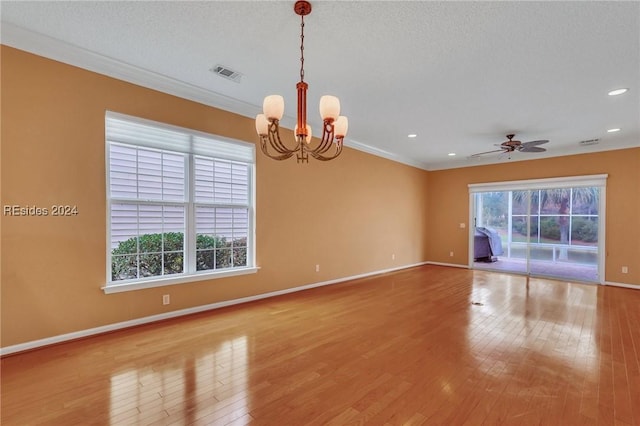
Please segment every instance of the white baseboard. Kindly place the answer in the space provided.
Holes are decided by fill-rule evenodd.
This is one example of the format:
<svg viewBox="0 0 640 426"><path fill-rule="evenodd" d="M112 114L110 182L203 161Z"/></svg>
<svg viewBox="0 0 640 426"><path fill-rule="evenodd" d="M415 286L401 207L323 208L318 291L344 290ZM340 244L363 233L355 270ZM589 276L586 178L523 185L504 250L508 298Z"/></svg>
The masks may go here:
<svg viewBox="0 0 640 426"><path fill-rule="evenodd" d="M427 264L441 266L453 267L460 268L469 269L469 266L467 265L459 264L445 263L441 262L437 262L427 261L429 262L424 262Z"/></svg>
<svg viewBox="0 0 640 426"><path fill-rule="evenodd" d="M60 335L0 348L0 356L31 350L37 348L79 339L131 327L163 320L211 310L277 296L329 285L376 275L428 264L430 262L421 262L413 264L407 265L346 277L314 283L306 285L225 301L144 317L79 331Z"/></svg>
<svg viewBox="0 0 640 426"><path fill-rule="evenodd" d="M640 285L630 284L605 281L603 285L612 286L640 290Z"/></svg>

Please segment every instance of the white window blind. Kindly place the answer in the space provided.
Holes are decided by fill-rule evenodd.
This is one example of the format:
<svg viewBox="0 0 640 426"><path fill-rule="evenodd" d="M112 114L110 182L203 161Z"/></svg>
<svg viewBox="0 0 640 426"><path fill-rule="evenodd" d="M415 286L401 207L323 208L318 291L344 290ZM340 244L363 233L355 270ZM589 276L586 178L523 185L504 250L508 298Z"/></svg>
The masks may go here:
<svg viewBox="0 0 640 426"><path fill-rule="evenodd" d="M254 145L237 141L227 141L221 138L199 132L167 125L161 125L147 120L139 119L132 120L130 117L115 113L107 112L106 133L110 141L162 150L207 156L215 158L254 163Z"/></svg>
<svg viewBox="0 0 640 426"><path fill-rule="evenodd" d="M134 282L180 276L186 277L226 270L253 267L254 252L253 243L253 187L254 145L224 140L215 136L109 112L106 116L108 231L109 238L107 287Z"/></svg>

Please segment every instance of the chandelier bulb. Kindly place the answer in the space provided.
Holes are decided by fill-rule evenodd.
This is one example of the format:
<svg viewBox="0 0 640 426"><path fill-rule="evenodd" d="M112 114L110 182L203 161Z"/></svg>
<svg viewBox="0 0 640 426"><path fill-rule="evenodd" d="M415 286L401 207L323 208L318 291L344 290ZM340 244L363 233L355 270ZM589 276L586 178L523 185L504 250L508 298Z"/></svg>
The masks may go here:
<svg viewBox="0 0 640 426"><path fill-rule="evenodd" d="M348 118L345 116L339 116L335 122L334 125L334 133L336 138L343 138L346 136L348 128Z"/></svg>
<svg viewBox="0 0 640 426"><path fill-rule="evenodd" d="M338 98L334 96L329 95L321 96L320 102L319 109L321 117L325 121L329 120L331 122L337 120L340 114L340 102Z"/></svg>
<svg viewBox="0 0 640 426"><path fill-rule="evenodd" d="M306 127L306 135L299 135L298 132L299 128L297 124L295 127L294 132L296 136L297 137L304 136L305 139L304 139L307 144L309 144L311 142L312 136L312 131L311 126L307 124Z"/></svg>
<svg viewBox="0 0 640 426"><path fill-rule="evenodd" d="M256 117L255 125L257 134L261 136L266 136L268 133L269 122L264 114L258 114Z"/></svg>
<svg viewBox="0 0 640 426"><path fill-rule="evenodd" d="M280 121L284 114L284 98L279 95L272 95L265 97L263 104L263 114L256 115L255 126L260 139L260 146L264 154L275 160L285 160L295 155L299 163L307 163L310 157L323 161L328 161L338 157L343 150L343 142L348 126L347 118L340 115L340 102L337 97L328 95L321 97L319 108L323 122L322 135L317 137L316 143L312 144L312 134L311 127L307 122L307 98L306 94L308 86L304 79L304 16L311 14L311 4L306 0L299 0L295 2L294 11L300 18L300 81L296 84L297 94L297 124L294 129L295 147L289 147L280 138Z"/></svg>
<svg viewBox="0 0 640 426"><path fill-rule="evenodd" d="M264 98L263 109L264 115L270 120L281 120L284 113L284 98L280 95L271 95Z"/></svg>

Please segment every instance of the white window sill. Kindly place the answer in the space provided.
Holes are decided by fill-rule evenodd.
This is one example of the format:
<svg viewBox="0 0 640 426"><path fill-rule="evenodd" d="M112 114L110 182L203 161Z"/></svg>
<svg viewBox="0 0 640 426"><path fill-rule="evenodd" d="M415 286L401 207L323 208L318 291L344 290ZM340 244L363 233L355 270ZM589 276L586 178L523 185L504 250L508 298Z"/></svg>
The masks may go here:
<svg viewBox="0 0 640 426"><path fill-rule="evenodd" d="M158 287L172 285L222 278L241 275L252 274L256 273L260 267L247 267L213 272L202 273L184 276L186 275L159 278L140 281L119 283L115 282L102 287L105 294L117 293Z"/></svg>

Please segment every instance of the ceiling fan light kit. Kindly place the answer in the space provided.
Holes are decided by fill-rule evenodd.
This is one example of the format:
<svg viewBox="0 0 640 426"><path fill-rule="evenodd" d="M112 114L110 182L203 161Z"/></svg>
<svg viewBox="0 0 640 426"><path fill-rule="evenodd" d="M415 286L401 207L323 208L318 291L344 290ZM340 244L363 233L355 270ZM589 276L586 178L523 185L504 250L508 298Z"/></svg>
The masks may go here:
<svg viewBox="0 0 640 426"><path fill-rule="evenodd" d="M307 104L306 96L308 85L304 80L304 17L312 12L311 4L305 0L298 0L294 6L294 12L301 17L301 44L300 49L301 57L300 80L297 84L297 123L294 129L295 141L293 148L289 148L281 139L279 131L279 123L284 114L284 98L279 95L270 95L265 98L263 104L263 114L258 114L255 121L256 131L259 136L261 149L265 155L276 160L285 160L297 153L297 163L308 162L309 155L316 159L323 161L331 160L339 156L342 151L344 138L348 129L348 118L340 115L340 100L334 96L326 95L321 97L319 108L323 123L322 136L318 145L312 146L312 133L311 128L307 122Z"/></svg>
<svg viewBox="0 0 640 426"><path fill-rule="evenodd" d="M471 155L470 158L476 158L483 155L494 153L507 153L509 154L515 151L529 153L535 153L544 152L547 150L538 145L547 144L550 140L538 140L526 142L522 142L518 140L513 140L516 134L506 134L507 140L498 145L501 149L478 153Z"/></svg>

